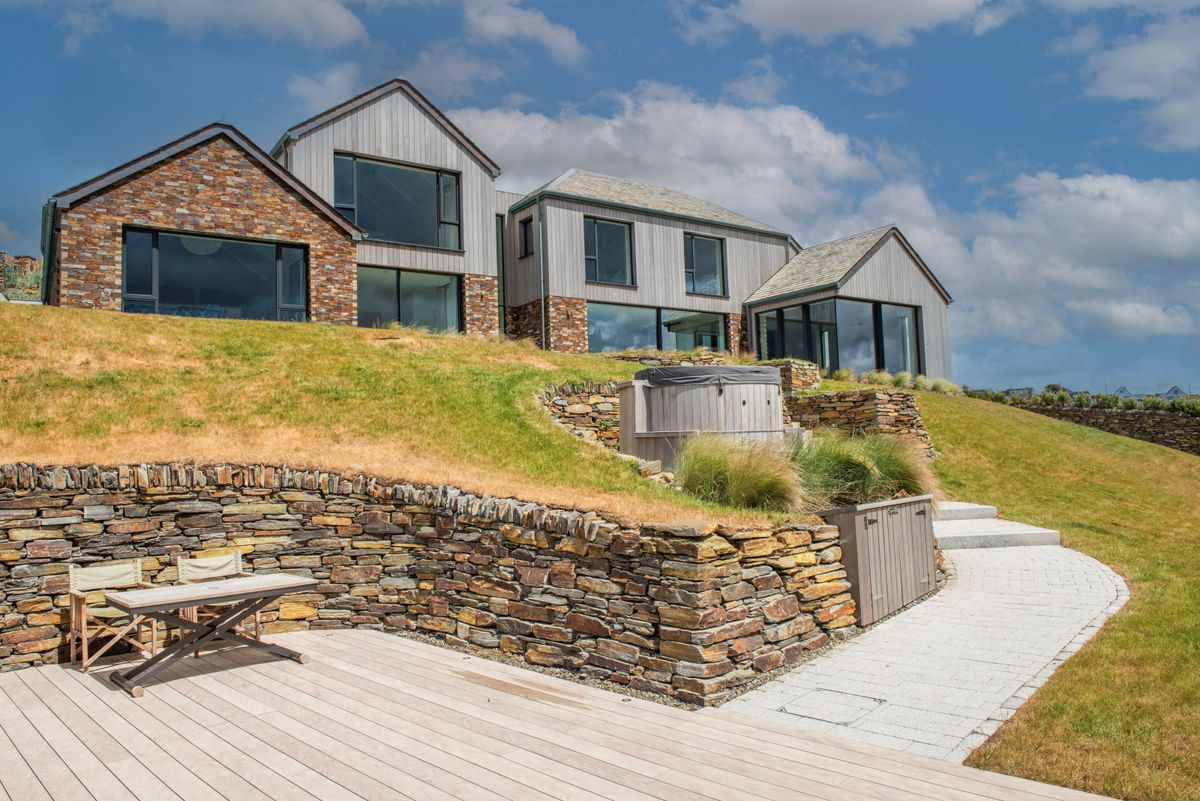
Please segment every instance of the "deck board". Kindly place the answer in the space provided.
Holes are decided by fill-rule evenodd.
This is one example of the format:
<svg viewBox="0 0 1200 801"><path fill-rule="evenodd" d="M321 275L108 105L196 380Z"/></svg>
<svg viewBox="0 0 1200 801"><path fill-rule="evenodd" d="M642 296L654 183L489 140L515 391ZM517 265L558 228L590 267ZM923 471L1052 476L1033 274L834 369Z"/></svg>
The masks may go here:
<svg viewBox="0 0 1200 801"><path fill-rule="evenodd" d="M49 666L0 675L0 799L305 799L407 799L457 801L776 798L854 801L1074 801L1100 797L762 723L717 709L694 712L611 693L544 674L379 632L342 630L285 634L272 639L308 655L308 664L270 659L242 648L226 649L175 664L137 700L114 688L104 676L115 664L86 676L73 667Z"/></svg>

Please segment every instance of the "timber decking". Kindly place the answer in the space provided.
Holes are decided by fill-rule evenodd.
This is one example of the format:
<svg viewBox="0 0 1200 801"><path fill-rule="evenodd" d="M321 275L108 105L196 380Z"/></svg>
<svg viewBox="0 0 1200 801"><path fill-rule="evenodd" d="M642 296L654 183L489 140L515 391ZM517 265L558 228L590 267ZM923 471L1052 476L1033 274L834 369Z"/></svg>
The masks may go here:
<svg viewBox="0 0 1200 801"><path fill-rule="evenodd" d="M111 686L102 670L86 675L66 665L27 669L0 676L0 799L418 799L824 799L834 801L929 799L1051 801L1095 796L821 736L806 735L715 709L693 712L599 690L532 671L379 632L340 630L279 635L272 640L310 655L309 665L265 659L245 649L229 649L177 664L138 701Z"/></svg>

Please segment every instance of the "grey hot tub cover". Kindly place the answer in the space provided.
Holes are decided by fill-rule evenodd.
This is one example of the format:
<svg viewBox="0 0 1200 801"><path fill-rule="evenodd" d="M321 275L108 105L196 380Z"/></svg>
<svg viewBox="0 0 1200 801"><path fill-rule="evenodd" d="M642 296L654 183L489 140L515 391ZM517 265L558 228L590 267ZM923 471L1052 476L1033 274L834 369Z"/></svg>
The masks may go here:
<svg viewBox="0 0 1200 801"><path fill-rule="evenodd" d="M778 385L782 382L778 368L766 366L745 366L717 365L715 366L683 366L650 368L639 371L634 376L635 380L646 380L651 387L674 385L693 385L714 384L722 386L728 384L771 384Z"/></svg>

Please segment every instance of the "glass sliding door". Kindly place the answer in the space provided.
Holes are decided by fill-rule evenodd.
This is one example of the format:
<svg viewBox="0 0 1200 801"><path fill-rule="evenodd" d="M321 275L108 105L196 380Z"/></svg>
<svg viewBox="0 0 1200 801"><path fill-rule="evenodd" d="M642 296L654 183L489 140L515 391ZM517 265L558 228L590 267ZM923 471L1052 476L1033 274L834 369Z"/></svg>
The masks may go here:
<svg viewBox="0 0 1200 801"><path fill-rule="evenodd" d="M869 371L877 368L874 314L873 304L859 301L836 299L837 340L837 368L850 368L856 371Z"/></svg>
<svg viewBox="0 0 1200 801"><path fill-rule="evenodd" d="M657 309L652 308L588 302L588 348L590 352L605 352L629 350L653 350L658 348L658 330Z"/></svg>
<svg viewBox="0 0 1200 801"><path fill-rule="evenodd" d="M725 350L724 316L719 314L681 311L662 309L661 313L661 334L660 349L665 350L688 351L698 349Z"/></svg>
<svg viewBox="0 0 1200 801"><path fill-rule="evenodd" d="M828 373L834 370L837 357L837 321L834 301L828 300L808 304L809 320L809 343L808 358L819 366L823 372Z"/></svg>
<svg viewBox="0 0 1200 801"><path fill-rule="evenodd" d="M780 334L779 315L777 311L769 311L756 314L756 318L758 331L757 335L758 351L759 358L766 360L780 358L782 354Z"/></svg>

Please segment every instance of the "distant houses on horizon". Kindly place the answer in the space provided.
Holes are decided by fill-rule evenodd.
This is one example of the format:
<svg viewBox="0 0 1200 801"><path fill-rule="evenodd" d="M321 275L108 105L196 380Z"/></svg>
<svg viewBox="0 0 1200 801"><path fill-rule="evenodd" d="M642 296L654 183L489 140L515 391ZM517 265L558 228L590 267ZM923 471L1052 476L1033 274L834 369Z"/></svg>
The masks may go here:
<svg viewBox="0 0 1200 801"><path fill-rule="evenodd" d="M1159 397L1169 400L1192 397L1192 393L1185 391L1177 385L1173 385L1166 391L1159 393L1133 393L1124 384L1111 393L1104 393L1114 395L1119 398L1131 398L1141 400L1150 397ZM1002 390L1005 395L1014 398L1030 398L1036 393L1033 387L1015 387ZM1085 391L1076 391L1062 388L1073 397Z"/></svg>

